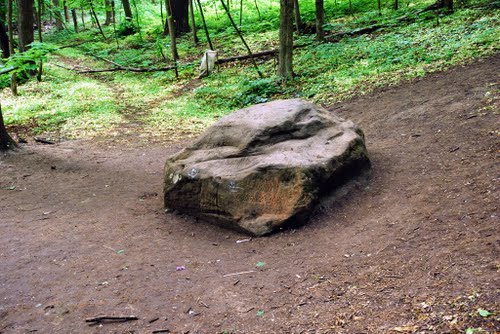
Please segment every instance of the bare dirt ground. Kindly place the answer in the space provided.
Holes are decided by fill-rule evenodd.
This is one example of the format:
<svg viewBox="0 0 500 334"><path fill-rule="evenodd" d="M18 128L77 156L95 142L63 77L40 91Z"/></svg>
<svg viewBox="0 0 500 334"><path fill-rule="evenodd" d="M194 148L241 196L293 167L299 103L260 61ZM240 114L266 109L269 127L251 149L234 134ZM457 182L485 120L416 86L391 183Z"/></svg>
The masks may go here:
<svg viewBox="0 0 500 334"><path fill-rule="evenodd" d="M356 184L348 195L321 210L305 227L241 243L246 236L163 211L162 195L162 167L166 158L187 143L136 145L132 136L127 143L107 140L65 142L55 145L27 145L20 151L0 156L0 333L152 333L156 330L173 333L464 333L467 328L482 328L486 333L500 332L499 192L498 187L500 55L359 98L329 107L345 117L351 118L364 129L374 168L367 182ZM137 321L89 326L84 319L100 315L137 315ZM494 313L486 317L479 315L478 308Z"/></svg>

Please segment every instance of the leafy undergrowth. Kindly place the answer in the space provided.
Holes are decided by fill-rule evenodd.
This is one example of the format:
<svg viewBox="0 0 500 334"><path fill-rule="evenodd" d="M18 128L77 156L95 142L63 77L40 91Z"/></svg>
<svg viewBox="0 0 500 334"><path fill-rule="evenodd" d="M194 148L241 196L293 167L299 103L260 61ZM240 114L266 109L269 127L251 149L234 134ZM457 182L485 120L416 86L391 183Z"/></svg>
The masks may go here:
<svg viewBox="0 0 500 334"><path fill-rule="evenodd" d="M353 7L354 15L350 15L346 5L331 9L326 29L332 32L345 31L375 24L383 24L387 26L371 34L344 38L339 42L318 44L312 35L297 36L296 44L308 45L296 50L294 56L295 78L283 86L276 77L276 59L259 60L259 67L266 77L260 79L250 62L226 64L206 78L197 79L197 65L190 65L200 58L205 48L203 44L194 47L189 33L179 40L179 51L182 59L178 80L173 71L149 73L114 72L82 75L70 69L105 68L111 67L102 57L126 66L143 67L160 67L170 65L168 38L161 37L161 28L151 23L156 18L151 13L141 18L145 27L141 32L119 39L101 40L95 29L76 34L68 31L49 35L47 40L58 45L66 45L76 41L85 43L53 52L45 66L44 81L40 83L32 81L20 86L20 97L14 97L5 88L2 94L2 104L6 122L12 129L30 126L35 134L45 133L58 138L77 138L119 134L123 124L133 122L141 125L135 130L154 135L173 138L198 133L220 117L236 109L274 99L300 97L322 104L329 104L373 91L377 88L416 78L482 57L498 53L500 44L500 17L497 11L486 9L459 8L451 15L431 12L415 17L410 23L398 22L396 18L413 13L430 2L410 4L400 11L384 9L381 17L373 6L361 13L362 7ZM261 7L261 19L254 10L243 22L242 29L249 44L254 51L270 49L277 46L277 3ZM207 11L208 25L221 56L245 54L243 46L220 11ZM306 22L314 20L314 9L306 5L303 15ZM107 34L112 35L112 29L108 27ZM205 37L199 32L202 43Z"/></svg>

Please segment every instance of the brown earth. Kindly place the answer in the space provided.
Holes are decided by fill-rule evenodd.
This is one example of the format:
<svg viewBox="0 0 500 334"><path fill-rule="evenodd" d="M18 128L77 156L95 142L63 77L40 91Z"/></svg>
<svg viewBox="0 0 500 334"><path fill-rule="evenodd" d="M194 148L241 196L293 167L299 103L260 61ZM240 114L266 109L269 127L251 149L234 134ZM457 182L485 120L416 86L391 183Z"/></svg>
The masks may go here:
<svg viewBox="0 0 500 334"><path fill-rule="evenodd" d="M129 137L129 145L107 140L65 142L55 145L29 145L17 152L0 156L0 333L149 333L162 329L177 333L463 333L468 328L480 328L490 333L500 332L500 290L498 158L499 151L500 55L473 63L330 107L359 124L365 132L374 168L367 182L354 185L349 194L324 208L304 227L237 244L246 236L162 211L162 170L165 159L187 143L142 146ZM84 319L99 315L137 315L137 321L89 326ZM478 308L494 313L486 318L479 315Z"/></svg>

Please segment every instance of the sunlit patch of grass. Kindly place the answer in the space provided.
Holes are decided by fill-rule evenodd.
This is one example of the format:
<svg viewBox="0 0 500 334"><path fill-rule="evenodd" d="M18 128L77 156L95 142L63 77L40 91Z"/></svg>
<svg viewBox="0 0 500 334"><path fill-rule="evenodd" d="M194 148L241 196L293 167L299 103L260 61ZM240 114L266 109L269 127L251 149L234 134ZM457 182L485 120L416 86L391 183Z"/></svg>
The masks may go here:
<svg viewBox="0 0 500 334"><path fill-rule="evenodd" d="M127 104L140 105L144 105L151 101L162 97L162 96L166 98L175 88L171 83L175 76L173 70L172 73L166 72L159 72L155 74L145 74L129 73L123 72L115 75L112 82L120 91L120 96L121 102L126 102Z"/></svg>
<svg viewBox="0 0 500 334"><path fill-rule="evenodd" d="M198 109L201 106L195 106L193 100L188 97L184 96L172 102L168 101L157 107L151 110L149 114L143 117L142 120L145 124L145 131L161 134L169 134L176 133L186 135L191 135L200 133L214 122L215 122L220 115L213 113L199 113L197 116L193 111Z"/></svg>
<svg viewBox="0 0 500 334"><path fill-rule="evenodd" d="M2 97L3 109L6 123L12 125L21 125L27 123L38 124L33 130L34 133L51 132L57 132L66 137L73 138L83 134L88 135L102 133L120 121L121 117L113 93L110 88L93 79L78 77L76 81L74 76L63 69L47 67L46 80L40 83L33 81L19 87L20 96L15 97L7 91L3 92Z"/></svg>
<svg viewBox="0 0 500 334"><path fill-rule="evenodd" d="M66 119L59 131L62 136L70 138L80 138L91 137L105 133L116 125L123 121L123 119L121 115L114 112L114 106L110 103L108 106L100 105L98 110L91 113L79 114L74 117Z"/></svg>

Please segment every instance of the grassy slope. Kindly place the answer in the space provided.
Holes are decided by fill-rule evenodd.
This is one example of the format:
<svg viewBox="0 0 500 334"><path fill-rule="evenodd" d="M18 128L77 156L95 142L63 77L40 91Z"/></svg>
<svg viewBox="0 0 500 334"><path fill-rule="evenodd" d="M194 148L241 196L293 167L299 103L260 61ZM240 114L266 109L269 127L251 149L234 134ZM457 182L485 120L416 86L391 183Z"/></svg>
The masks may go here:
<svg viewBox="0 0 500 334"><path fill-rule="evenodd" d="M7 125L32 127L35 133L48 132L55 136L73 138L115 133L118 126L131 120L144 123L140 130L149 135L197 133L223 114L250 104L278 98L302 97L326 104L369 92L377 87L395 84L403 80L417 77L499 51L500 33L498 11L460 8L452 15L438 17L433 13L421 16L413 23L390 27L369 35L344 39L338 43L317 44L311 35L298 36L297 43L310 45L295 52L294 67L297 77L286 86L280 86L275 76L275 59L263 60L259 65L266 75L266 79L259 79L251 64L233 63L207 78L196 80L196 68L184 67L180 74L180 80L176 80L173 72L159 72L152 74L117 72L95 75L80 75L56 66L103 68L110 65L88 55L91 53L133 66L165 66L168 62L168 40L159 36L158 13L149 6L141 17L144 28L140 33L119 40L119 46L112 38L107 42L94 42L58 51L49 58L43 83L30 82L20 87L20 97L13 97L7 89L2 92L2 99ZM359 2L354 8L354 16L348 14L348 6L327 7L327 29L337 32L365 26L378 22L393 23L396 18L425 6L428 2L412 3L397 12L386 8L380 17L372 3ZM261 20L250 3L242 28L251 47L255 51L269 49L277 45L277 2L265 2L260 8ZM207 11L208 24L214 41L222 56L246 53L219 8L209 7ZM48 40L61 45L70 44L77 40L100 40L95 30L88 30L77 35L69 32L48 35ZM179 50L184 63L188 63L199 58L206 46L194 47L188 34L180 40ZM315 9L305 6L303 12L304 21L312 21ZM112 34L112 28L108 27L108 35Z"/></svg>

